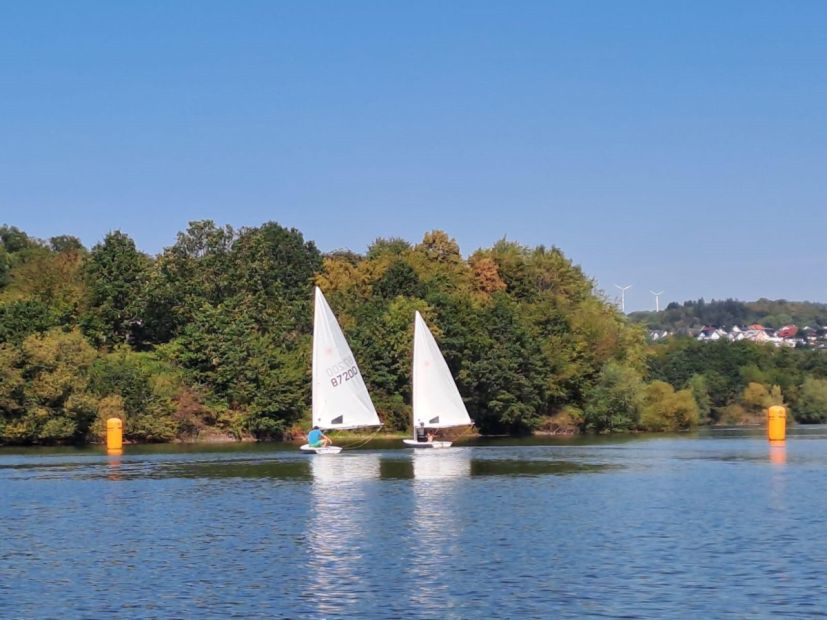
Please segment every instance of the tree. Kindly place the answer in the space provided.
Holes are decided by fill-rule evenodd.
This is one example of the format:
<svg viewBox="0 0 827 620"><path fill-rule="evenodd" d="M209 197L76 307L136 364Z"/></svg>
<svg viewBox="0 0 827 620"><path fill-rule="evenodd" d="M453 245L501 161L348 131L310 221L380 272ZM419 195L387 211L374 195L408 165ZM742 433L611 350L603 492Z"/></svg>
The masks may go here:
<svg viewBox="0 0 827 620"><path fill-rule="evenodd" d="M2 440L9 443L38 443L76 441L85 441L96 416L96 400L88 395L86 373L96 356L95 351L77 330L67 333L55 329L43 334L31 335L23 341L19 354L10 354L10 348L5 348L6 375L11 378L11 390L4 390L4 419Z"/></svg>
<svg viewBox="0 0 827 620"><path fill-rule="evenodd" d="M0 244L0 291L10 282L11 259L9 254L4 247Z"/></svg>
<svg viewBox="0 0 827 620"><path fill-rule="evenodd" d="M411 244L403 239L399 238L392 238L386 239L382 238L378 238L369 246L366 258L369 260L375 260L386 256L394 258L404 255L409 252L412 248Z"/></svg>
<svg viewBox="0 0 827 620"><path fill-rule="evenodd" d="M432 310L421 300L399 296L388 302L376 298L370 303L357 306L353 318L347 313L337 313L354 354L359 363L360 371L371 394L381 419L386 427L402 430L408 428L410 423L410 386L414 311L418 309L428 317L432 316Z"/></svg>
<svg viewBox="0 0 827 620"><path fill-rule="evenodd" d="M506 285L500 276L497 264L491 257L481 252L477 252L468 260L472 271L475 290L486 298L495 293L506 289Z"/></svg>
<svg viewBox="0 0 827 620"><path fill-rule="evenodd" d="M9 342L19 345L28 336L34 333L43 332L56 325L57 321L47 305L41 301L27 300L25 301L14 301L0 306L0 343Z"/></svg>
<svg viewBox="0 0 827 620"><path fill-rule="evenodd" d="M74 252L75 253L84 253L85 249L82 243L77 237L66 235L62 235L49 238L49 245L53 252L58 253Z"/></svg>
<svg viewBox="0 0 827 620"><path fill-rule="evenodd" d="M397 260L391 264L382 277L374 287L375 292L383 298L390 300L400 295L410 297L422 297L424 293L424 288L413 268L406 262L402 260Z"/></svg>
<svg viewBox="0 0 827 620"><path fill-rule="evenodd" d="M646 386L644 394L640 418L640 425L644 430L659 431L676 431L685 430L695 427L699 421L699 411L691 391L687 389L676 391L670 384L660 381L654 381Z"/></svg>
<svg viewBox="0 0 827 620"><path fill-rule="evenodd" d="M687 387L692 394L698 409L699 419L706 421L710 420L712 411L711 404L707 382L705 375L697 373L691 376L687 383Z"/></svg>
<svg viewBox="0 0 827 620"><path fill-rule="evenodd" d="M89 391L102 402L117 397L123 411L124 427L124 436L131 440L150 441L167 441L177 436L179 429L173 417L176 407L173 398L181 391L181 380L176 371L152 353L135 352L125 345L120 345L112 352L99 358L89 369Z"/></svg>
<svg viewBox="0 0 827 620"><path fill-rule="evenodd" d="M460 391L465 394L469 412L482 433L508 433L517 434L529 432L545 412L547 400L546 383L544 373L544 358L537 339L530 329L520 318L513 303L502 293L494 297L492 304L481 311L473 334L462 357L462 369L459 375ZM444 354L451 366L451 349L446 347Z"/></svg>
<svg viewBox="0 0 827 620"><path fill-rule="evenodd" d="M120 343L137 341L141 339L142 314L150 263L148 257L137 250L132 239L119 230L106 235L103 242L93 247L86 265L86 277L88 289L87 309L82 319L84 330L96 343L109 346Z"/></svg>
<svg viewBox="0 0 827 620"><path fill-rule="evenodd" d="M155 344L167 342L179 334L184 326L196 315L203 303L217 305L237 293L236 275L232 266L232 252L237 235L231 226L219 227L211 220L190 222L186 231L179 233L175 244L165 249L153 264L148 276L149 282L146 301L144 333L148 342Z"/></svg>
<svg viewBox="0 0 827 620"><path fill-rule="evenodd" d="M30 251L26 260L16 265L10 274L10 282L6 293L8 297L14 300L38 301L50 309L50 312L60 324L76 324L85 293L83 278L84 253L78 250L70 249L57 253L50 251L45 248Z"/></svg>
<svg viewBox="0 0 827 620"><path fill-rule="evenodd" d="M311 287L314 275L320 270L322 261L321 255L313 242L305 241L301 232L295 229L288 229L270 221L258 228L243 229L233 249L233 270L234 280L239 286L241 292L253 295L263 295L267 300L295 302L311 299Z"/></svg>
<svg viewBox="0 0 827 620"><path fill-rule="evenodd" d="M583 425L585 429L598 432L617 431L627 431L637 428L639 422L642 403L643 384L640 375L630 367L611 361L606 364L601 372L596 385L586 399L583 411Z"/></svg>
<svg viewBox="0 0 827 620"><path fill-rule="evenodd" d="M793 411L796 421L803 423L823 423L827 422L827 380L808 377L804 382L801 388L798 402Z"/></svg>
<svg viewBox="0 0 827 620"><path fill-rule="evenodd" d="M761 416L763 412L772 402L770 393L766 386L760 383L754 382L750 382L744 389L740 399L740 403L744 408L747 413L756 416Z"/></svg>
<svg viewBox="0 0 827 620"><path fill-rule="evenodd" d="M13 254L18 253L37 244L34 240L30 239L26 234L15 227L4 225L0 227L0 243L8 254Z"/></svg>
<svg viewBox="0 0 827 620"><path fill-rule="evenodd" d="M19 347L8 344L0 344L0 439L5 437L4 429L7 422L16 419L24 413L26 408L25 393L25 381L22 364L22 353Z"/></svg>
<svg viewBox="0 0 827 620"><path fill-rule="evenodd" d="M185 327L182 334L174 343L172 355L185 371L193 384L204 386L227 408L238 412L239 426L231 430L235 432L247 431L261 438L278 438L305 413L309 394L309 336L296 332L291 334L276 323L270 323L267 315L262 316L254 305L248 305L242 296L215 307L205 304L194 320Z"/></svg>
<svg viewBox="0 0 827 620"><path fill-rule="evenodd" d="M450 237L443 231L438 230L424 234L423 241L415 248L419 251L423 252L429 260L441 263L449 263L456 264L460 263L462 259L458 245L455 240Z"/></svg>

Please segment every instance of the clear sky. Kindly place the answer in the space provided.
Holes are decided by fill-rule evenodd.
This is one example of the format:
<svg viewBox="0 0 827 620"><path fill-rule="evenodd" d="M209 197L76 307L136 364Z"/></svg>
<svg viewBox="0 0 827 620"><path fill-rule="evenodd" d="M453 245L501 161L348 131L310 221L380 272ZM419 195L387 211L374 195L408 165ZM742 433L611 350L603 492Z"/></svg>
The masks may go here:
<svg viewBox="0 0 827 620"><path fill-rule="evenodd" d="M129 233L144 252L158 253L192 220L209 219L238 227L272 220L300 230L323 251L346 247L362 253L374 238L398 236L416 243L427 230L443 229L456 239L466 255L503 237L528 245L558 246L615 298L614 284L633 284L626 297L627 310L653 308L652 290L665 289L661 302L699 298L781 298L827 302L827 1L508 1L380 1L51 1L26 0L0 3L0 220L41 238L71 233L90 247L114 228Z"/></svg>

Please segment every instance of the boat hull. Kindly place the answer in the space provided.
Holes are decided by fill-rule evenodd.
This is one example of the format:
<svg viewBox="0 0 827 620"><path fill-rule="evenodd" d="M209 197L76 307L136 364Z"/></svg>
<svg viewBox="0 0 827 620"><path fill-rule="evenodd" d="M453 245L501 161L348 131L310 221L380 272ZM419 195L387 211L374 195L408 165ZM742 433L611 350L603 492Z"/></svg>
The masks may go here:
<svg viewBox="0 0 827 620"><path fill-rule="evenodd" d="M439 449L451 447L452 442L448 441L442 441L420 442L413 439L404 439L403 443L408 447L420 449Z"/></svg>
<svg viewBox="0 0 827 620"><path fill-rule="evenodd" d="M338 454L342 451L342 447L338 446L332 446L322 447L318 448L312 447L308 444L305 444L300 447L300 451L304 453L311 454Z"/></svg>

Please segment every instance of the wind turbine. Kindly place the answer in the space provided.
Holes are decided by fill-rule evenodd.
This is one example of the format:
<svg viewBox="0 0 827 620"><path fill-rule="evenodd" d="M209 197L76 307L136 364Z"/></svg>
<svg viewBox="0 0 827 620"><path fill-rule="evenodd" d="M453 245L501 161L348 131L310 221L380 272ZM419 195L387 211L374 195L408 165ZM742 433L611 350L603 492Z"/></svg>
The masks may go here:
<svg viewBox="0 0 827 620"><path fill-rule="evenodd" d="M632 285L628 285L624 287L623 287L616 284L614 286L617 288L621 290L621 310L625 315L625 291L632 287Z"/></svg>
<svg viewBox="0 0 827 620"><path fill-rule="evenodd" d="M658 292L652 291L649 292L655 296L656 306L656 312L659 312L659 297L664 291L662 290Z"/></svg>

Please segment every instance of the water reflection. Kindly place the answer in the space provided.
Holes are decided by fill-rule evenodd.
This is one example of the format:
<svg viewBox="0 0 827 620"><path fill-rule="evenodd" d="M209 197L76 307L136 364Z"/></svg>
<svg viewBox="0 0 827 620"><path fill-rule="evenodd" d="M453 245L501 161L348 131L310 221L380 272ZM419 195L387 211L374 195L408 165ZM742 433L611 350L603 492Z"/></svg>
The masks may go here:
<svg viewBox="0 0 827 620"><path fill-rule="evenodd" d="M619 443L605 441L587 445L489 445L421 453L393 449L310 458L285 450L127 450L121 461L108 459L101 451L0 451L0 520L4 525L0 570L1 618L75 617L190 618L465 618L810 618L821 614L827 522L827 431L794 433L783 446L769 445L763 433L721 433Z"/></svg>
<svg viewBox="0 0 827 620"><path fill-rule="evenodd" d="M787 461L786 446L786 442L769 442L769 450L770 462L774 465L785 465Z"/></svg>
<svg viewBox="0 0 827 620"><path fill-rule="evenodd" d="M769 442L769 452L770 462L773 470L770 479L770 508L782 515L787 510L786 501L787 492L786 488L787 484L787 449L786 442L774 442Z"/></svg>
<svg viewBox="0 0 827 620"><path fill-rule="evenodd" d="M122 471L121 473L122 461L121 454L109 454L107 461L108 479L115 481L122 480Z"/></svg>
<svg viewBox="0 0 827 620"><path fill-rule="evenodd" d="M467 451L456 449L457 450L436 451L432 450L414 451L413 456L413 472L415 480L442 480L462 478L466 478L471 474L472 466L472 461L467 455ZM436 491L434 485L421 485L417 488L421 491L420 496Z"/></svg>
<svg viewBox="0 0 827 620"><path fill-rule="evenodd" d="M507 459L476 459L471 461L470 473L474 476L489 476L494 475L517 476L560 475L575 474L604 471L617 468L611 465L539 459L533 460Z"/></svg>
<svg viewBox="0 0 827 620"><path fill-rule="evenodd" d="M315 455L310 457L313 482L310 490L311 500L306 549L310 583L308 603L323 617L337 614L344 608L356 605L369 588L363 582L365 571L360 569L366 543L373 534L365 524L368 495L363 488L379 478L380 462L378 454L362 453L361 454Z"/></svg>
<svg viewBox="0 0 827 620"><path fill-rule="evenodd" d="M369 479L377 478L379 474L379 455L374 453L361 453L359 454L317 455L309 457L313 481L314 490L330 487L334 487L334 492L341 494L342 490L335 491L336 487L343 489L352 483Z"/></svg>
<svg viewBox="0 0 827 620"><path fill-rule="evenodd" d="M466 484L471 473L470 449L452 449L443 451L415 451L412 455L414 480L413 485L414 505L411 520L411 559L408 570L412 586L409 590L410 609L432 610L441 603L445 604L451 597L444 573L455 569L452 559L458 555L462 528L461 487Z"/></svg>
<svg viewBox="0 0 827 620"><path fill-rule="evenodd" d="M231 459L227 458L198 462L168 463L158 463L148 476L158 478L204 478L208 479L231 478L255 479L306 480L310 478L309 466L304 457L290 458L282 460L268 459Z"/></svg>
<svg viewBox="0 0 827 620"><path fill-rule="evenodd" d="M412 462L409 458L395 459L383 458L380 462L380 475L382 480L406 480L413 479L414 475Z"/></svg>

